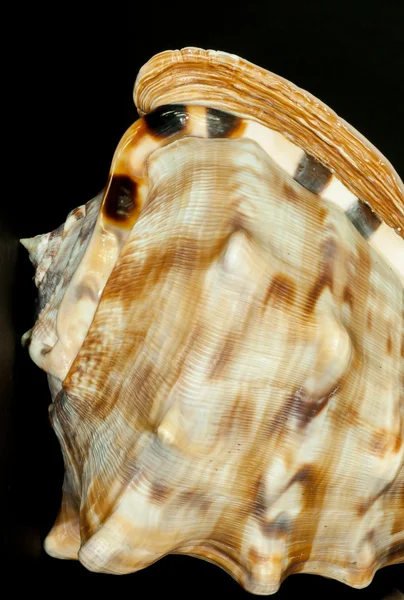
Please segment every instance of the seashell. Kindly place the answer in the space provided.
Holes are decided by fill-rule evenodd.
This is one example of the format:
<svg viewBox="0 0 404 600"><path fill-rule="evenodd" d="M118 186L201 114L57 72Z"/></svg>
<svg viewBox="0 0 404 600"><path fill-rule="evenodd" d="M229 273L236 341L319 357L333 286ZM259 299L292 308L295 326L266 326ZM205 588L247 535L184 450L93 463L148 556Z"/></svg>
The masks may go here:
<svg viewBox="0 0 404 600"><path fill-rule="evenodd" d="M116 150L105 192L70 213L65 224L52 233L23 241L35 266L40 305L37 321L25 338L32 359L47 372L52 396L49 418L61 444L65 466L62 508L45 542L46 551L54 557L77 559L89 570L123 574L142 569L170 552L204 558L224 568L247 590L256 594L273 594L288 575L299 572L319 574L359 588L368 585L379 567L404 561L404 186L391 165L371 144L321 102L280 77L227 53L188 48L156 55L140 70L133 95L141 116L124 135Z"/></svg>

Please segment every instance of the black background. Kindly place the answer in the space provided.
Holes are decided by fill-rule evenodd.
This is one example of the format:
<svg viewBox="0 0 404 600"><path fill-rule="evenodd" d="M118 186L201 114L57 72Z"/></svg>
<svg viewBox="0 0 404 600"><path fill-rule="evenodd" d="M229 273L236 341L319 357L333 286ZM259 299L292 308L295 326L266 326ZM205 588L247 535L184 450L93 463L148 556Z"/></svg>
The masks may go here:
<svg viewBox="0 0 404 600"><path fill-rule="evenodd" d="M126 128L138 117L132 99L133 82L140 67L156 52L190 45L227 51L241 56L288 79L316 95L361 132L391 161L402 178L404 173L403 131L404 2L398 0L378 6L363 2L251 2L174 2L167 3L110 2L104 9L92 2L55 4L53 8L19 6L3 20L3 28L9 39L4 52L6 83L3 94L3 147L8 157L3 163L3 193L0 205L0 393L1 490L7 502L3 515L0 571L3 582L10 577L14 589L28 584L31 590L42 592L51 581L59 582L54 594L65 588L71 595L85 585L92 593L131 593L136 599L175 593L177 597L193 597L195 590L202 595L248 597L246 593L222 570L201 560L171 555L141 572L122 577L89 573L76 562L57 561L44 555L42 542L54 520L59 506L63 469L59 446L48 423L47 410L50 399L46 378L19 346L20 335L34 324L34 294L31 265L16 239L55 229L65 218L70 209L89 200L104 186L114 149ZM357 599L381 599L404 579L401 565L379 570L368 589L354 590L337 582L307 575L290 576L274 598L291 598L307 594L316 599L330 593Z"/></svg>

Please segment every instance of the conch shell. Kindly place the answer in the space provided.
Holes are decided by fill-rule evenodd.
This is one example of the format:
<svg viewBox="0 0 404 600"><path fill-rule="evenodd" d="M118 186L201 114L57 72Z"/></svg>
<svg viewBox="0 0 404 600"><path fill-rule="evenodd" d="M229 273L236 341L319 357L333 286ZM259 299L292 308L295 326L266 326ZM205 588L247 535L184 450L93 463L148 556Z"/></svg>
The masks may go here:
<svg viewBox="0 0 404 600"><path fill-rule="evenodd" d="M124 574L143 568L170 552L202 557L224 568L247 590L256 594L273 594L290 573L316 573L359 588L368 585L379 567L404 561L404 187L393 167L362 136L315 98L281 78L230 54L189 48L155 56L141 69L135 87L135 101L142 116L125 134L116 151L105 193L70 213L64 226L52 233L24 241L35 267L40 300L37 323L25 337L32 359L47 372L53 397L49 417L61 444L65 465L62 508L44 546L53 557L79 559L89 570Z"/></svg>

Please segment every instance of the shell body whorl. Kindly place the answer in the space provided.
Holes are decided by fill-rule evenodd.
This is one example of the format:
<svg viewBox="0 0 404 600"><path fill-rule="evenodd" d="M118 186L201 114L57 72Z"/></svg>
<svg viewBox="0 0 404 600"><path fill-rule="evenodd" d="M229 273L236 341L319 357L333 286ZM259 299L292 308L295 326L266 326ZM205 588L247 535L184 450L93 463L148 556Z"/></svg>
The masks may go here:
<svg viewBox="0 0 404 600"><path fill-rule="evenodd" d="M275 593L287 575L298 572L315 573L361 588L369 584L377 568L404 561L404 295L403 186L393 168L361 136L315 99L287 82L234 56L195 49L158 54L140 72L134 96L142 117L126 132L116 150L105 192L69 216L67 223L52 234L24 242L36 267L41 309L30 337L30 357L49 374L53 401L49 415L62 449L66 469L61 512L45 543L46 551L55 557L78 558L89 570L125 574L145 567L168 553L184 553L210 560L226 569L248 591L258 594Z"/></svg>

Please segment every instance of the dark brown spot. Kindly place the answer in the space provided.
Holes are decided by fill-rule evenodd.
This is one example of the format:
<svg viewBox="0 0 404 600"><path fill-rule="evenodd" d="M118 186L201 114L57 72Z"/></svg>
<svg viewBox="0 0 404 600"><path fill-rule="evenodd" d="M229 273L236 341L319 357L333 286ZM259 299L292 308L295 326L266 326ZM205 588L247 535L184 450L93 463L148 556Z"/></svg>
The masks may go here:
<svg viewBox="0 0 404 600"><path fill-rule="evenodd" d="M313 157L307 154L304 155L298 166L294 178L298 183L311 192L318 195L323 191L330 181L332 175L330 171Z"/></svg>
<svg viewBox="0 0 404 600"><path fill-rule="evenodd" d="M374 541L375 537L375 531L373 530L371 530L365 535L364 540L365 544L367 542L371 543Z"/></svg>
<svg viewBox="0 0 404 600"><path fill-rule="evenodd" d="M230 137L240 125L241 119L233 114L213 108L207 108L207 118L208 138L219 138Z"/></svg>
<svg viewBox="0 0 404 600"><path fill-rule="evenodd" d="M273 278L269 286L264 299L264 308L270 300L274 306L280 306L291 305L294 303L296 294L296 287L293 281L285 275L278 273Z"/></svg>
<svg viewBox="0 0 404 600"><path fill-rule="evenodd" d="M367 512L372 505L374 501L372 500L366 500L365 502L361 502L358 508L358 514L361 518Z"/></svg>
<svg viewBox="0 0 404 600"><path fill-rule="evenodd" d="M155 137L160 138L168 138L181 132L185 129L188 117L187 113L186 106L179 104L159 106L152 112L144 116L144 119L149 133Z"/></svg>
<svg viewBox="0 0 404 600"><path fill-rule="evenodd" d="M154 481L150 487L149 497L152 502L158 503L162 503L166 500L170 493L170 489L167 485L157 481Z"/></svg>
<svg viewBox="0 0 404 600"><path fill-rule="evenodd" d="M349 305L352 310L353 307L354 299L352 291L348 285L345 285L343 292L343 301Z"/></svg>
<svg viewBox="0 0 404 600"><path fill-rule="evenodd" d="M136 199L137 185L135 181L128 176L124 175L114 175L111 180L103 206L103 212L106 217L114 221L122 222L127 220L137 209L137 203Z"/></svg>
<svg viewBox="0 0 404 600"><path fill-rule="evenodd" d="M362 201L358 199L356 203L348 209L345 213L349 219L362 236L367 239L375 233L382 223L381 219L373 212L369 206Z"/></svg>

